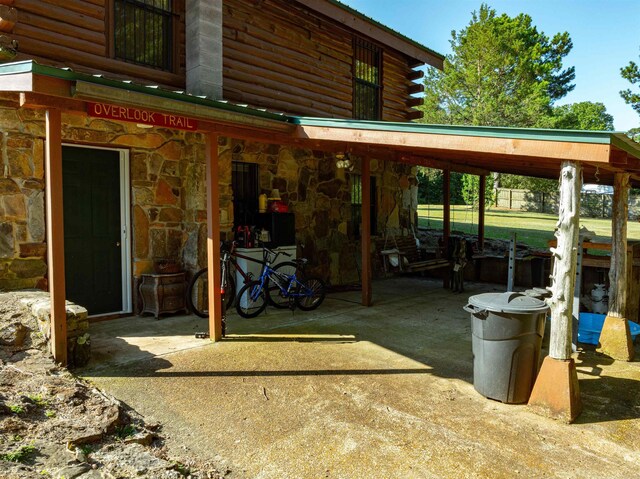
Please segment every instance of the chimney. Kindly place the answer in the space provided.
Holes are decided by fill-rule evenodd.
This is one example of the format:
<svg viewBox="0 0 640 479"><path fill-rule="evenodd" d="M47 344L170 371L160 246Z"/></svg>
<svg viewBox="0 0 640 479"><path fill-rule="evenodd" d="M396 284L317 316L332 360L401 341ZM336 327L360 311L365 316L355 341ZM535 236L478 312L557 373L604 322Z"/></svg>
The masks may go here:
<svg viewBox="0 0 640 479"><path fill-rule="evenodd" d="M195 95L203 95L215 99L222 99L223 85L222 70L223 43L222 34L222 20L223 0L186 0L186 89L188 93Z"/></svg>

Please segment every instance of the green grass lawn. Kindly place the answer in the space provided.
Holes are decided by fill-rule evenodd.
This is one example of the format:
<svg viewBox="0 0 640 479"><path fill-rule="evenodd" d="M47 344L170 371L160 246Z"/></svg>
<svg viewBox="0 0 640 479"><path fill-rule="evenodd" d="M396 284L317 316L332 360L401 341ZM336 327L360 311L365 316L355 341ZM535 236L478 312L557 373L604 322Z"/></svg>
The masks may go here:
<svg viewBox="0 0 640 479"><path fill-rule="evenodd" d="M554 230L558 217L551 214L499 209L486 209L485 218L485 237L491 239L510 239L512 232L516 232L518 241L535 248L548 249L547 241L554 238ZM472 211L469 206L451 206L451 230L463 232L469 234L477 234L478 212ZM442 229L443 205L420 205L418 209L419 219L419 226L434 229ZM611 232L611 219L581 218L580 224L597 235L593 240L605 242L610 242ZM640 240L640 223L631 220L628 224L628 240Z"/></svg>

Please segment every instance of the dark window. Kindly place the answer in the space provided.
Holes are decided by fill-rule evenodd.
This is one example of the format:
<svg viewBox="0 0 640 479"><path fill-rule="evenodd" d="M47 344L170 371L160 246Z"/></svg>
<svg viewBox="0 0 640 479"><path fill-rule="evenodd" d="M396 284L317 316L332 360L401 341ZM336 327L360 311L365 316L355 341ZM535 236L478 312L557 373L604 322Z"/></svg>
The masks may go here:
<svg viewBox="0 0 640 479"><path fill-rule="evenodd" d="M172 0L114 0L114 41L115 57L127 61L164 70L170 71L172 67L173 21Z"/></svg>
<svg viewBox="0 0 640 479"><path fill-rule="evenodd" d="M259 174L258 165L252 163L232 162L232 181L234 212L234 226L247 225L255 225L257 220L259 187Z"/></svg>
<svg viewBox="0 0 640 479"><path fill-rule="evenodd" d="M352 230L355 238L360 238L361 225L362 219L361 211L362 205L362 179L361 175L351 174L351 205ZM376 177L372 176L370 178L370 215L371 223L370 234L373 235L377 234L377 198Z"/></svg>
<svg viewBox="0 0 640 479"><path fill-rule="evenodd" d="M382 53L381 49L371 43L359 38L354 38L353 81L354 88L353 95L353 118L361 120L380 120L382 79L381 65Z"/></svg>

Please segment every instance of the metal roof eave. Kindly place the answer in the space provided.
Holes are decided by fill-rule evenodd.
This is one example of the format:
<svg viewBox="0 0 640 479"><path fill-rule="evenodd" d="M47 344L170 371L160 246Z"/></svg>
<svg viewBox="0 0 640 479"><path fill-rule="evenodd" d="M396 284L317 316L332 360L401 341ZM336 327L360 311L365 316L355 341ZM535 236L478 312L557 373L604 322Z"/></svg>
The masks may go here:
<svg viewBox="0 0 640 479"><path fill-rule="evenodd" d="M289 117L290 121L299 126L312 126L319 127L407 133L499 138L510 139L584 143L607 144L616 147L640 160L640 144L634 142L622 132L579 130L541 129L527 128L447 125L372 121L360 120L342 120L308 117Z"/></svg>
<svg viewBox="0 0 640 479"><path fill-rule="evenodd" d="M2 86L2 77L7 76L29 74L33 76L41 76L74 82L97 85L117 90L144 94L152 97L176 101L200 107L205 107L224 112L232 113L236 119L247 118L259 118L264 122L273 124L274 128L280 130L290 123L289 118L285 115L233 104L218 100L192 95L182 92L172 91L151 86L146 86L126 81L113 80L99 76L76 72L68 69L62 69L40 64L32 60L0 65L0 90Z"/></svg>

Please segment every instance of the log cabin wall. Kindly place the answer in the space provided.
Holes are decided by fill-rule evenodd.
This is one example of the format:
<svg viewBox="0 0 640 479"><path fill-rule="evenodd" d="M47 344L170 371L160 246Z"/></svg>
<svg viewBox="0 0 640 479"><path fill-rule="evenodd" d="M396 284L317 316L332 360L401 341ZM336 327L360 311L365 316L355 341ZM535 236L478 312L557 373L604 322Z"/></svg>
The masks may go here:
<svg viewBox="0 0 640 479"><path fill-rule="evenodd" d="M224 47L223 70L224 99L258 107L275 109L289 114L341 118L352 118L353 81L352 74L354 33L295 2L280 0L225 0L223 14L223 43ZM406 78L413 71L409 64L413 61L404 55L379 45L383 50L382 121L408 121L412 111L407 105L409 87L416 85Z"/></svg>
<svg viewBox="0 0 640 479"><path fill-rule="evenodd" d="M354 31L298 3L286 0L223 0L223 99L298 115L344 118L352 118L353 81L352 76ZM174 50L172 71L164 71L131 63L114 58L113 35L113 20L114 0L15 0L18 19L11 36L19 42L19 55L16 60L34 59L40 63L60 67L69 67L77 71L104 74L112 78L123 79L181 89L185 89L185 0L174 0ZM410 99L411 88L420 87L407 78L412 76L414 60L403 54L379 44L382 49L382 76L381 119L388 121L406 121L417 117Z"/></svg>
<svg viewBox="0 0 640 479"><path fill-rule="evenodd" d="M164 71L131 63L114 58L112 40L112 23L113 0L66 0L62 2L55 0L15 0L14 6L18 13L18 20L10 37L19 41L19 55L16 60L34 59L40 63L60 67L70 67L76 71L106 74L112 78L123 78L184 89L185 79L185 19L184 0L174 0L174 35L178 48L174 51L173 71Z"/></svg>

